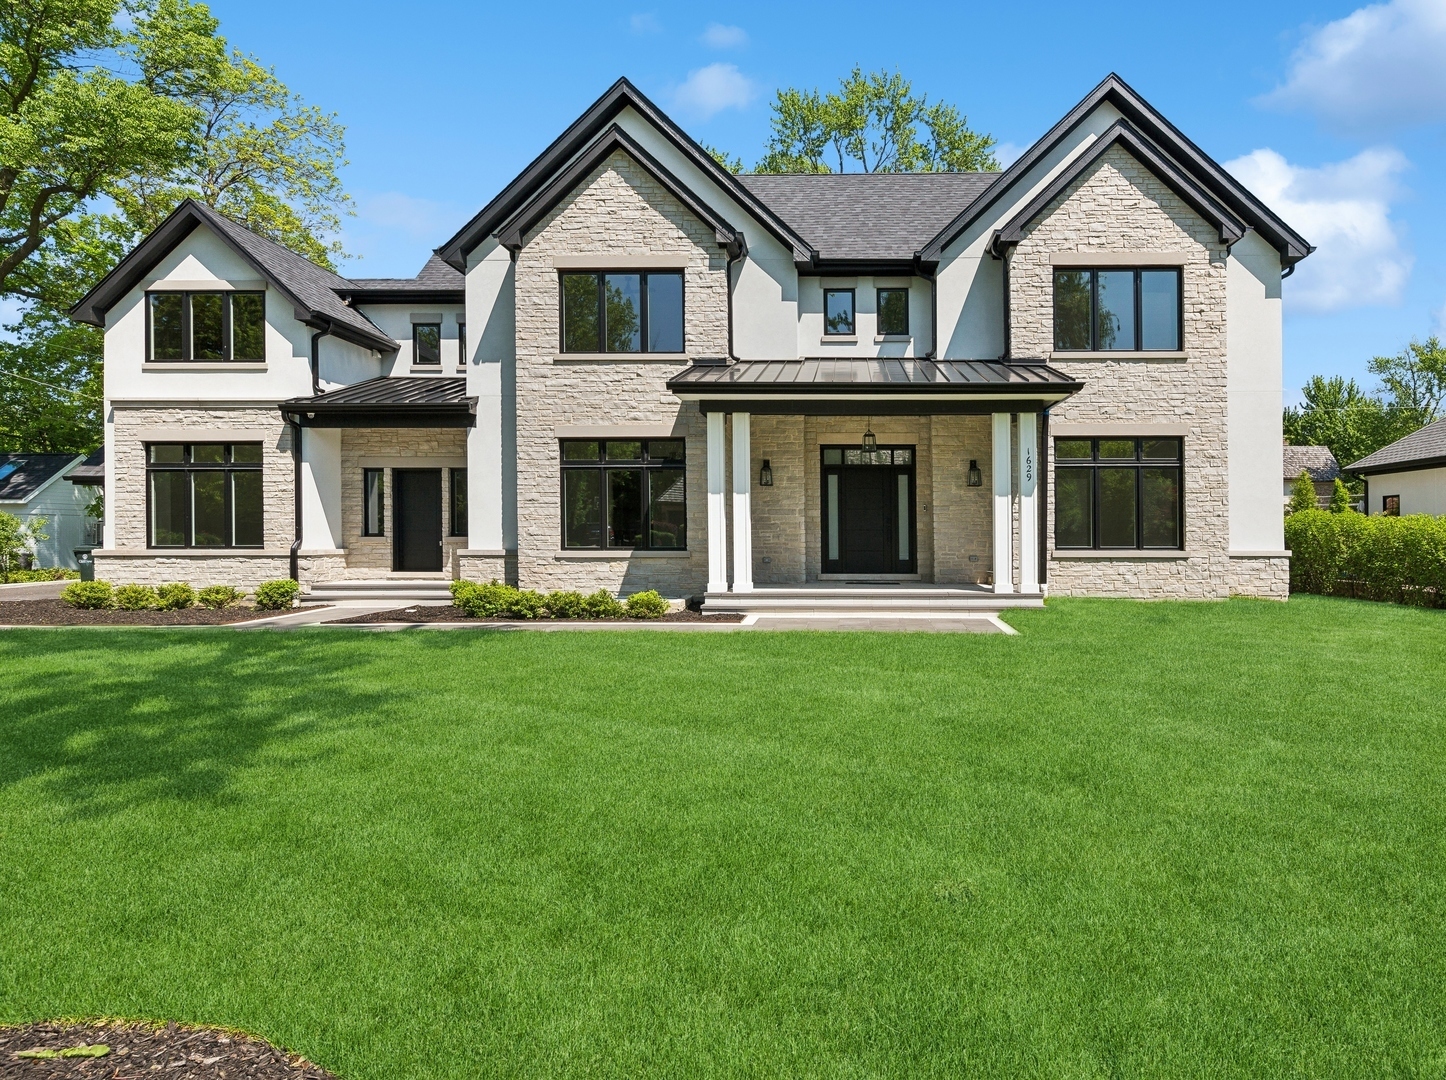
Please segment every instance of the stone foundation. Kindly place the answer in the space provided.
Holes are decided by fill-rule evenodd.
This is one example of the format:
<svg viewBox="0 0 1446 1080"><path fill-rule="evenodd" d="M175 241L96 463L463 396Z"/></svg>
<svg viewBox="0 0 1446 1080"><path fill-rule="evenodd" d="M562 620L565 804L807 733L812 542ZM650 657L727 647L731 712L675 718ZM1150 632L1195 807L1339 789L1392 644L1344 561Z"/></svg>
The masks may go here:
<svg viewBox="0 0 1446 1080"><path fill-rule="evenodd" d="M1138 558L1123 552L1119 557L1095 558L1060 558L1052 555L1049 563L1048 594L1057 597L1101 597L1147 599L1222 599L1238 596L1283 600L1289 595L1289 559L1285 557L1233 557L1223 554L1197 555L1180 558Z"/></svg>

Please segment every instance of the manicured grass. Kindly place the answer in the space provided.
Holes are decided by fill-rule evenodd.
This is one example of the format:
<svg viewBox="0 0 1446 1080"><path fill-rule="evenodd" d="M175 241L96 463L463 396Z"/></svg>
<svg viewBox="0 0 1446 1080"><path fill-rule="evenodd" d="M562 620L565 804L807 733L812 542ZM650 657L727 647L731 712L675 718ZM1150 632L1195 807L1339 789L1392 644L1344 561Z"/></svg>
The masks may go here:
<svg viewBox="0 0 1446 1080"><path fill-rule="evenodd" d="M98 1013L251 1028L352 1079L448 1077L1446 1076L1446 613L1303 597L1287 604L1067 602L1010 617L1023 636L455 632L15 631L0 639L0 1022Z"/></svg>

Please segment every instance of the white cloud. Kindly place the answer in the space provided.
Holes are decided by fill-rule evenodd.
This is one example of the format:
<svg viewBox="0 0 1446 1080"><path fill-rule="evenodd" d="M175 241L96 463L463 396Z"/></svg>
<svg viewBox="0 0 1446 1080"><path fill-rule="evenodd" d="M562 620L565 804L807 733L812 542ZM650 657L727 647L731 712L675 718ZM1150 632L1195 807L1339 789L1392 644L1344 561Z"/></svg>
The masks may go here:
<svg viewBox="0 0 1446 1080"><path fill-rule="evenodd" d="M1391 147L1368 149L1345 161L1314 168L1293 165L1275 150L1259 149L1225 164L1228 170L1318 249L1300 265L1284 292L1288 303L1306 310L1324 312L1359 306L1398 303L1414 263L1411 253L1404 248L1399 227L1390 217L1392 202L1402 193L1397 178L1410 165L1405 156Z"/></svg>
<svg viewBox="0 0 1446 1080"><path fill-rule="evenodd" d="M1028 146L1007 141L996 143L993 149L993 153L1001 168L1007 168L1022 155Z"/></svg>
<svg viewBox="0 0 1446 1080"><path fill-rule="evenodd" d="M715 63L688 73L688 78L673 92L674 107L688 111L706 119L727 108L745 108L757 97L757 86L732 64Z"/></svg>
<svg viewBox="0 0 1446 1080"><path fill-rule="evenodd" d="M1295 53L1286 82L1260 100L1268 105L1309 110L1335 126L1355 130L1446 120L1446 0L1392 0L1388 3L1368 5L1313 32Z"/></svg>
<svg viewBox="0 0 1446 1080"><path fill-rule="evenodd" d="M724 49L737 48L747 44L748 38L747 32L740 27L715 23L710 23L701 37L702 42L709 47L717 49Z"/></svg>
<svg viewBox="0 0 1446 1080"><path fill-rule="evenodd" d="M636 34L655 34L662 32L662 26L654 13L635 13L630 16L629 23L631 31Z"/></svg>

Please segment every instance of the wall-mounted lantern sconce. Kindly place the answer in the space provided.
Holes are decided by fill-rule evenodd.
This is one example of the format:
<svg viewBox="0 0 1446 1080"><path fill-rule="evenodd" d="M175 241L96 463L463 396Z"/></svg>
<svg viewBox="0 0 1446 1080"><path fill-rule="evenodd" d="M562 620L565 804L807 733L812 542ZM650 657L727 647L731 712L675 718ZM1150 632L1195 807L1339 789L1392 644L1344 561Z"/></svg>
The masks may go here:
<svg viewBox="0 0 1446 1080"><path fill-rule="evenodd" d="M767 459L763 459L759 477L760 486L768 487L773 485L773 476L770 461Z"/></svg>
<svg viewBox="0 0 1446 1080"><path fill-rule="evenodd" d="M982 474L978 464L977 459L970 459L967 476L967 484L971 487L978 487L982 486Z"/></svg>
<svg viewBox="0 0 1446 1080"><path fill-rule="evenodd" d="M873 454L877 449L877 439L871 429L871 418L870 416L862 441L862 451L866 454Z"/></svg>

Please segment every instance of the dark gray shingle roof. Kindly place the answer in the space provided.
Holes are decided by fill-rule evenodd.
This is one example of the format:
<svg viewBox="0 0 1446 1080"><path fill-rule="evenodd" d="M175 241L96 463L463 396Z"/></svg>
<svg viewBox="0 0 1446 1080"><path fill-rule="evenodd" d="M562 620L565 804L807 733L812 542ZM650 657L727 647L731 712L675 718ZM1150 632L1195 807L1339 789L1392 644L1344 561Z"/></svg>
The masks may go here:
<svg viewBox="0 0 1446 1080"><path fill-rule="evenodd" d="M104 486L104 469L105 455L104 446L91 452L81 464L67 474L66 479L74 484L89 486Z"/></svg>
<svg viewBox="0 0 1446 1080"><path fill-rule="evenodd" d="M442 260L440 256L433 254L415 277L406 279L388 278L347 278L347 285L362 291L382 290L405 292L409 291L430 292L445 290L462 290L466 287L463 274Z"/></svg>
<svg viewBox="0 0 1446 1080"><path fill-rule="evenodd" d="M911 259L997 177L998 173L845 173L776 175L748 174L738 176L744 186L811 244L825 260Z"/></svg>
<svg viewBox="0 0 1446 1080"><path fill-rule="evenodd" d="M76 459L76 454L32 454L6 453L0 455L0 501L24 501L30 498L55 475Z"/></svg>
<svg viewBox="0 0 1446 1080"><path fill-rule="evenodd" d="M1329 448L1324 446L1284 446L1283 451L1283 476L1286 481L1295 480L1304 470L1314 482L1330 482L1340 475L1341 471L1337 462Z"/></svg>
<svg viewBox="0 0 1446 1080"><path fill-rule="evenodd" d="M1413 465L1440 460L1446 464L1446 418L1442 418L1348 466L1348 471L1364 473L1390 471L1391 466Z"/></svg>

